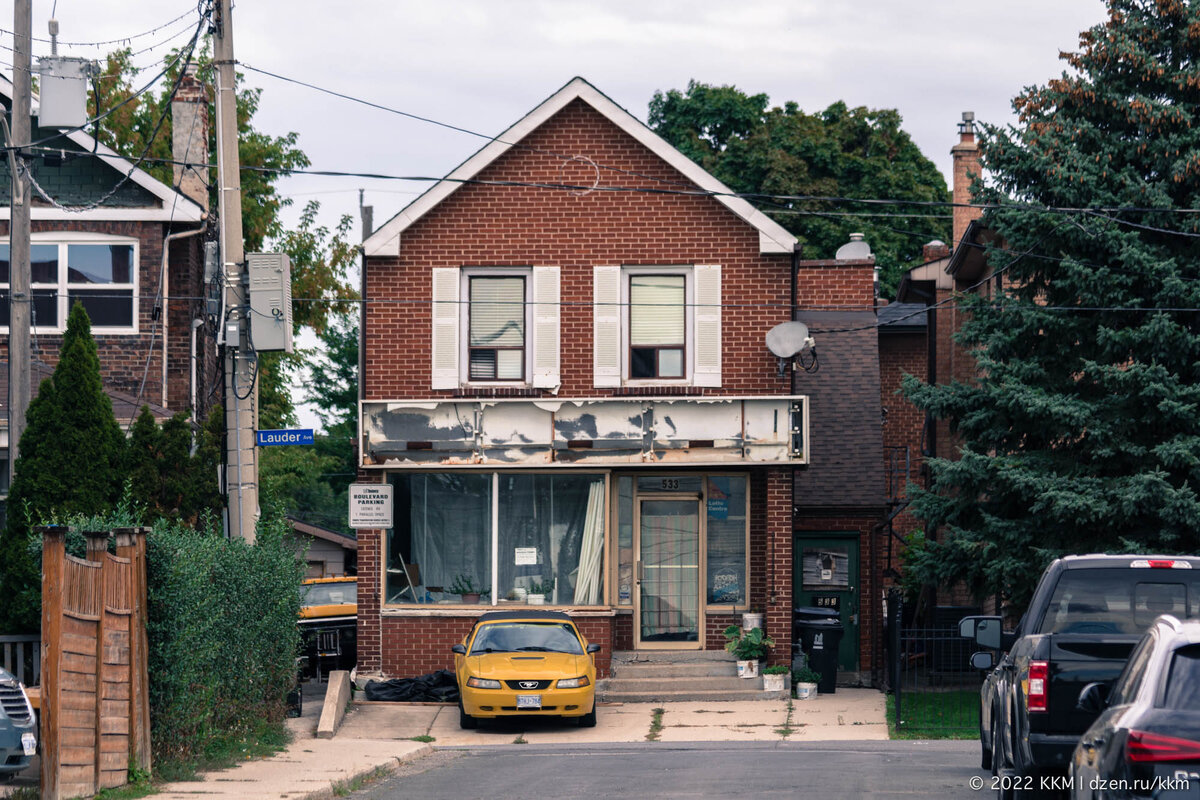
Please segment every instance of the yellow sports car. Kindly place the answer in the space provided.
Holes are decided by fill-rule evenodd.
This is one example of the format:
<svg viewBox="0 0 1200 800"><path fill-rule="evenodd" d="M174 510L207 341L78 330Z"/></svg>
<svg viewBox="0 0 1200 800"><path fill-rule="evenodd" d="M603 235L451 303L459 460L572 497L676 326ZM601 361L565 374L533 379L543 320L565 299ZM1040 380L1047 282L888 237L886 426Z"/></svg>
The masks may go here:
<svg viewBox="0 0 1200 800"><path fill-rule="evenodd" d="M460 696L460 726L465 729L476 729L480 719L514 715L553 715L576 718L582 728L596 725L595 693L596 671L592 655L600 650L600 645L588 643L567 614L548 611L503 611L487 613L479 617L463 642L452 647Z"/></svg>

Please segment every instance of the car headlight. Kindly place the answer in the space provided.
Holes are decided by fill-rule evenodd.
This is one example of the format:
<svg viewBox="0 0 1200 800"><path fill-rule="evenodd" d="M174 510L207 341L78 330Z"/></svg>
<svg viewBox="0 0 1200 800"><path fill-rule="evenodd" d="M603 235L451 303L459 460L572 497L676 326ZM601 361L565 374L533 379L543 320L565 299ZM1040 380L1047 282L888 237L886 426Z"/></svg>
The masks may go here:
<svg viewBox="0 0 1200 800"><path fill-rule="evenodd" d="M580 676L580 677L568 679L560 679L557 683L557 687L562 689L575 688L580 688L588 686L590 682L587 676Z"/></svg>
<svg viewBox="0 0 1200 800"><path fill-rule="evenodd" d="M477 688L498 689L502 688L500 681L475 677L470 677L467 681L467 686Z"/></svg>

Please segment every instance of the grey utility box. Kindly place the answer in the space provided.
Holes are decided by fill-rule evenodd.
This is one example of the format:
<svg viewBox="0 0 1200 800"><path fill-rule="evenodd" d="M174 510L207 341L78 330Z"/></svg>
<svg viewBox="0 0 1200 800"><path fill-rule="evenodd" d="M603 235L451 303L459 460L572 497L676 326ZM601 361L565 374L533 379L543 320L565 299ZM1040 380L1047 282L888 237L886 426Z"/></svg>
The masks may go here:
<svg viewBox="0 0 1200 800"><path fill-rule="evenodd" d="M88 59L53 56L39 58L39 101L38 126L46 128L74 128L84 125L87 120L87 81L92 62Z"/></svg>
<svg viewBox="0 0 1200 800"><path fill-rule="evenodd" d="M293 348L290 260L285 253L249 253L247 257L247 269L249 284L250 326L251 343L254 349L261 352L272 351L292 352Z"/></svg>

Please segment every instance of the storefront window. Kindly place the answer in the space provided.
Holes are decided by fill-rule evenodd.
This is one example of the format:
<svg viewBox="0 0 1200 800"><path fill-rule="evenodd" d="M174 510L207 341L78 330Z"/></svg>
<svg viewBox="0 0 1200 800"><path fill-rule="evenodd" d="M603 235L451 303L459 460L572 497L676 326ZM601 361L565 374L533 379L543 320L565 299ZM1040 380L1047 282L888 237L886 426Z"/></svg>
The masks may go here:
<svg viewBox="0 0 1200 800"><path fill-rule="evenodd" d="M745 605L746 599L747 482L744 476L708 476L706 489L707 539L707 603Z"/></svg>
<svg viewBox="0 0 1200 800"><path fill-rule="evenodd" d="M387 537L386 604L482 604L535 603L567 605L596 605L604 603L605 480L602 474L472 473L394 474L390 479L395 487L394 528ZM498 526L492 527L492 481L498 483Z"/></svg>
<svg viewBox="0 0 1200 800"><path fill-rule="evenodd" d="M617 584L618 604L625 606L632 605L633 593L633 572L634 562L633 539L634 528L633 519L633 478L629 476L622 476L617 479L617 545L618 549Z"/></svg>
<svg viewBox="0 0 1200 800"><path fill-rule="evenodd" d="M603 599L604 509L604 479L602 475L508 474L499 476L499 599L517 602L539 602L533 599L540 596L545 604L597 605Z"/></svg>

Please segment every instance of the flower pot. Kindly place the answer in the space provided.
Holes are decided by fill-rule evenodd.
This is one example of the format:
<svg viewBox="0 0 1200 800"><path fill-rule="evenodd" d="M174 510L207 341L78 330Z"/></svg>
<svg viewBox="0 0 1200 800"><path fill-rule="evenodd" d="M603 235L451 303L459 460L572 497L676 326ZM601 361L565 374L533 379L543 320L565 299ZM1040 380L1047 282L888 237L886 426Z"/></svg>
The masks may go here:
<svg viewBox="0 0 1200 800"><path fill-rule="evenodd" d="M527 603L531 605L543 605L545 602L545 596L541 594L528 593L526 597Z"/></svg>
<svg viewBox="0 0 1200 800"><path fill-rule="evenodd" d="M758 674L758 660L737 660L737 669L738 677L743 678L755 678Z"/></svg>
<svg viewBox="0 0 1200 800"><path fill-rule="evenodd" d="M747 631L756 628L762 628L763 624L763 613L744 613L742 616L742 628Z"/></svg>
<svg viewBox="0 0 1200 800"><path fill-rule="evenodd" d="M466 593L461 595L462 600L464 604L478 604L480 601L481 593Z"/></svg>
<svg viewBox="0 0 1200 800"><path fill-rule="evenodd" d="M797 683L795 689L796 698L799 700L814 700L817 696L818 683Z"/></svg>
<svg viewBox="0 0 1200 800"><path fill-rule="evenodd" d="M773 692L780 692L784 691L785 685L785 674L763 674L763 684L764 691Z"/></svg>

